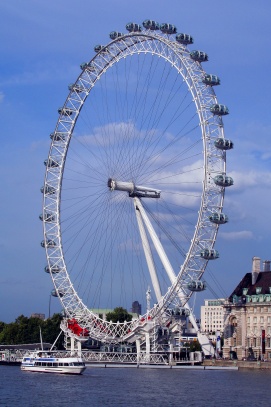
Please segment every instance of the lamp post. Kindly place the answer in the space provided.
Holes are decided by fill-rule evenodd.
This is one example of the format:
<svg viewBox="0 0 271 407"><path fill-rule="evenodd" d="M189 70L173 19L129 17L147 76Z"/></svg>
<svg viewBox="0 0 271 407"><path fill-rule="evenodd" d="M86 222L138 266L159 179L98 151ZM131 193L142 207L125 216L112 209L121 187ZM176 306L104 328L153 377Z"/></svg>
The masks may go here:
<svg viewBox="0 0 271 407"><path fill-rule="evenodd" d="M49 299L49 317L50 319L51 307L51 297L52 297L50 292Z"/></svg>

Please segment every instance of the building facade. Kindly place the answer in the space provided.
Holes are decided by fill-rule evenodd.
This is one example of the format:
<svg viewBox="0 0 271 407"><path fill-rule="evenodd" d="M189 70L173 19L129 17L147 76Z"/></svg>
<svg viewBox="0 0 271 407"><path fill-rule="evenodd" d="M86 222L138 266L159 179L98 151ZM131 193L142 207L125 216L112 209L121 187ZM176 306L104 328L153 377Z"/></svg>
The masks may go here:
<svg viewBox="0 0 271 407"><path fill-rule="evenodd" d="M132 304L132 313L139 315L143 314L142 313L142 309L141 305L138 301L134 301Z"/></svg>
<svg viewBox="0 0 271 407"><path fill-rule="evenodd" d="M239 359L249 359L253 360L258 359L271 360L271 280L270 261L264 261L262 271L261 268L261 259L255 256L252 260L252 271L244 276L224 305L225 311L224 341L223 352L223 356L227 358L234 355Z"/></svg>
<svg viewBox="0 0 271 407"><path fill-rule="evenodd" d="M225 309L224 307L225 299L214 299L210 300L204 300L204 306L201 306L201 331L208 334L213 334L217 331L223 332L224 328L225 314Z"/></svg>

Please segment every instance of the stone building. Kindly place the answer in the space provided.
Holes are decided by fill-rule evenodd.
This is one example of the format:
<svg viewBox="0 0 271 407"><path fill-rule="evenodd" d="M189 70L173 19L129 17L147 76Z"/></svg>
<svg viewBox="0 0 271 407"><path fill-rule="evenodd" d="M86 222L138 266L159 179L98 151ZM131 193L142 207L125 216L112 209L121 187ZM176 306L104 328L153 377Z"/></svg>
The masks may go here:
<svg viewBox="0 0 271 407"><path fill-rule="evenodd" d="M226 299L213 299L204 301L204 306L201 306L201 331L210 334L214 333L217 331L223 332L224 328L225 312L224 304Z"/></svg>
<svg viewBox="0 0 271 407"><path fill-rule="evenodd" d="M261 268L261 259L255 256L252 260L252 271L246 274L234 290L224 305L225 309L224 341L223 352L223 357L233 357L237 356L238 359L260 359L271 360L271 280L270 261L264 261L262 271Z"/></svg>

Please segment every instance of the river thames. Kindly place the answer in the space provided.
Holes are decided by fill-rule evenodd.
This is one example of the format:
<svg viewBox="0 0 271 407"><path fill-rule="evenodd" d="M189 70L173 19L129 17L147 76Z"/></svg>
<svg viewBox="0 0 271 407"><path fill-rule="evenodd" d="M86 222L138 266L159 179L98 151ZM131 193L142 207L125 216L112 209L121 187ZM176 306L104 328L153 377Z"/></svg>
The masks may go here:
<svg viewBox="0 0 271 407"><path fill-rule="evenodd" d="M265 407L271 407L270 394L271 370L241 370L237 371L227 370L166 369L132 368L98 368L88 367L83 375L77 376L40 373L22 372L19 366L0 366L0 405L6 407L21 406L28 407L89 406L93 407L112 406L143 407L147 406L164 407L170 406L199 407L229 406L242 407L248 405L255 405Z"/></svg>

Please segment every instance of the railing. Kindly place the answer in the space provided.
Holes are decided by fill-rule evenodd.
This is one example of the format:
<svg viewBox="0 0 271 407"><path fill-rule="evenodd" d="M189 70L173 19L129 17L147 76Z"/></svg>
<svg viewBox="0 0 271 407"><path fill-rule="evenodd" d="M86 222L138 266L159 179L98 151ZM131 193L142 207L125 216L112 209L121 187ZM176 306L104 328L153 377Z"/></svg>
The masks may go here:
<svg viewBox="0 0 271 407"><path fill-rule="evenodd" d="M116 363L139 364L167 364L168 362L166 355L162 354L147 354L143 352L138 353L125 353L119 352L121 353L111 352L102 352L82 351L82 357L86 363Z"/></svg>

